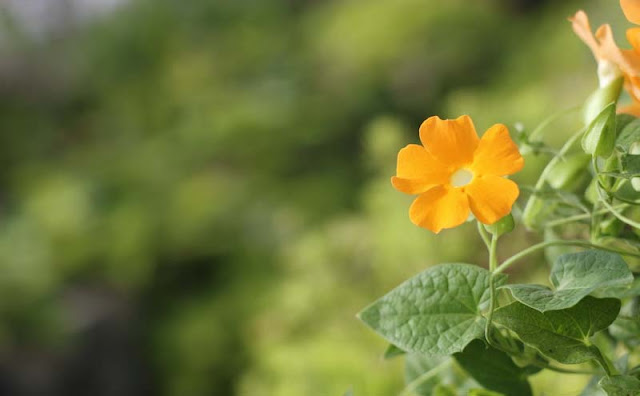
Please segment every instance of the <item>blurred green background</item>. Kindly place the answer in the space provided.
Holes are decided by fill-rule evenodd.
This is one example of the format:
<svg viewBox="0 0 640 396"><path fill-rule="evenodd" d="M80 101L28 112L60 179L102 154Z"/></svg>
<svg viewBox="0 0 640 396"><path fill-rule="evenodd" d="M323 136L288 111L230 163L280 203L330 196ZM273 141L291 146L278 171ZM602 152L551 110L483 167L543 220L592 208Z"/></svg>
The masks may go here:
<svg viewBox="0 0 640 396"><path fill-rule="evenodd" d="M532 128L550 113L577 105L596 87L595 63L588 49L574 36L566 17L583 7L597 24L611 21L620 43L627 25L615 1L457 0L4 0L0 6L0 395L192 395L309 396L341 395L351 387L357 396L396 395L403 387L403 362L381 360L386 343L354 318L362 307L427 266L442 262L462 261L485 265L486 256L471 224L435 236L412 225L407 215L410 198L390 188L398 149L418 141L417 126L429 115L452 117L470 113L480 133L496 122ZM534 382L538 395L577 395L584 378L567 381L544 373ZM540 256L512 272L512 277L545 278L545 265ZM538 239L522 230L511 235L500 253L503 257ZM515 179L530 184L544 160L527 156L527 167ZM549 142L561 142L564 133L557 133Z"/></svg>

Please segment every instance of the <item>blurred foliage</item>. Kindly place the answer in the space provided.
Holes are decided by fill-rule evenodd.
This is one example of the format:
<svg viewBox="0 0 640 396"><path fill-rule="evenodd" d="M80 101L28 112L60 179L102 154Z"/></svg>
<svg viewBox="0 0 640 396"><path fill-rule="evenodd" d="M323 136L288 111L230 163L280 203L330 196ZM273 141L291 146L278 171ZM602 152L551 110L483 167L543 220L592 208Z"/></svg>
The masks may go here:
<svg viewBox="0 0 640 396"><path fill-rule="evenodd" d="M438 262L468 261L484 263L472 226L446 232L444 244L409 222L406 213L408 199L389 187L398 148L417 140L416 128L426 116L471 114L479 131L497 122L534 127L547 113L577 104L596 84L593 60L564 19L579 7L589 7L597 21L604 12L609 20L622 19L614 2L533 2L441 0L375 0L365 1L259 0L139 0L123 6L110 15L57 36L32 39L5 11L0 68L0 209L0 389L12 394L179 395L337 395L352 387L355 395L390 395L402 388L401 362L380 360L386 345L353 318L363 305L418 271ZM580 384L559 384L548 374L537 386L540 394L551 389L578 389ZM538 170L532 156L520 179L527 182ZM528 237L521 232L509 237L516 246ZM536 276L535 268L517 276Z"/></svg>

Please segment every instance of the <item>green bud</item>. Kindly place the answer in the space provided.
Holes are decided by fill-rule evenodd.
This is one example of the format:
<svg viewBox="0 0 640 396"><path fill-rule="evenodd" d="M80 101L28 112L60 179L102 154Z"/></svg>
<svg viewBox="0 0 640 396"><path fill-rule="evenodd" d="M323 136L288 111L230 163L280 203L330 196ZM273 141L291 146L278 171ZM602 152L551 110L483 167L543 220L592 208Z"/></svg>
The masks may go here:
<svg viewBox="0 0 640 396"><path fill-rule="evenodd" d="M586 153L595 156L600 156L606 158L610 156L614 149L616 137L616 108L613 101L601 111L590 124L582 138L582 147Z"/></svg>
<svg viewBox="0 0 640 396"><path fill-rule="evenodd" d="M515 223L512 214L508 214L499 220L495 223L490 225L484 225L485 229L492 234L499 237L504 234L511 232L515 227Z"/></svg>
<svg viewBox="0 0 640 396"><path fill-rule="evenodd" d="M605 107L611 103L617 103L619 97L623 86L623 78L620 77L612 81L607 85L597 90L589 96L584 105L583 110L583 117L584 125L590 125Z"/></svg>
<svg viewBox="0 0 640 396"><path fill-rule="evenodd" d="M541 225L541 223L544 218L546 213L549 206L545 206L545 202L536 196L532 196L527 203L523 211L522 217L522 221L525 226L529 229L538 229Z"/></svg>
<svg viewBox="0 0 640 396"><path fill-rule="evenodd" d="M584 176L587 176L585 169L588 165L591 159L589 155L578 153L567 157L566 160L557 162L552 168L547 178L547 182L555 189L559 189L572 190L575 186L580 184L583 180Z"/></svg>

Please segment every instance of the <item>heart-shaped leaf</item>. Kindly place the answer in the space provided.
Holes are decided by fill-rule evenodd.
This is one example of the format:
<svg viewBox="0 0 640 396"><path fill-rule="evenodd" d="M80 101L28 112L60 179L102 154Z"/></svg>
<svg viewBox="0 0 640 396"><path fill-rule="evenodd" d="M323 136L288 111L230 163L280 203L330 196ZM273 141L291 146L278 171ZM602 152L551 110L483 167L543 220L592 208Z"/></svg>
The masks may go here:
<svg viewBox="0 0 640 396"><path fill-rule="evenodd" d="M490 274L487 270L470 264L442 264L431 268L408 280L363 310L359 315L360 319L390 342L407 352L418 352L429 355L449 355L463 350L471 341L484 335L485 318L481 315L481 309L487 305L490 295L488 290ZM503 284L507 277L501 275L495 278L496 285Z"/></svg>
<svg viewBox="0 0 640 396"><path fill-rule="evenodd" d="M544 286L527 284L505 285L504 287L509 289L515 299L524 304L541 312L566 309L575 305L586 296L597 290L605 290L614 286L625 286L633 282L633 276L625 262L619 254L594 250L582 252L566 254L559 257L554 264L551 272L550 279L555 291Z"/></svg>
<svg viewBox="0 0 640 396"><path fill-rule="evenodd" d="M495 323L502 325L515 332L522 341L534 347L544 355L565 364L577 364L593 359L600 359L599 352L590 342L590 337L597 332L606 328L616 319L621 305L619 300L610 298L600 299L588 296L571 308L555 311L540 312L516 301L495 311L494 316Z"/></svg>

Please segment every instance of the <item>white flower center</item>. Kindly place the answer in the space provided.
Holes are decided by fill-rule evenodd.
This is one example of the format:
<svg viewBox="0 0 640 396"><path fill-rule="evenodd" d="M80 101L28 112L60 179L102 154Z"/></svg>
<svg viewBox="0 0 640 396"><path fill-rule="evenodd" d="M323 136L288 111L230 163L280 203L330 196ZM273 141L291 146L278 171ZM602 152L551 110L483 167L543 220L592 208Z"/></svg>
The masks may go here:
<svg viewBox="0 0 640 396"><path fill-rule="evenodd" d="M467 169L462 168L458 170L452 174L450 180L450 184L454 187L462 187L468 185L472 180L474 176L472 172Z"/></svg>

